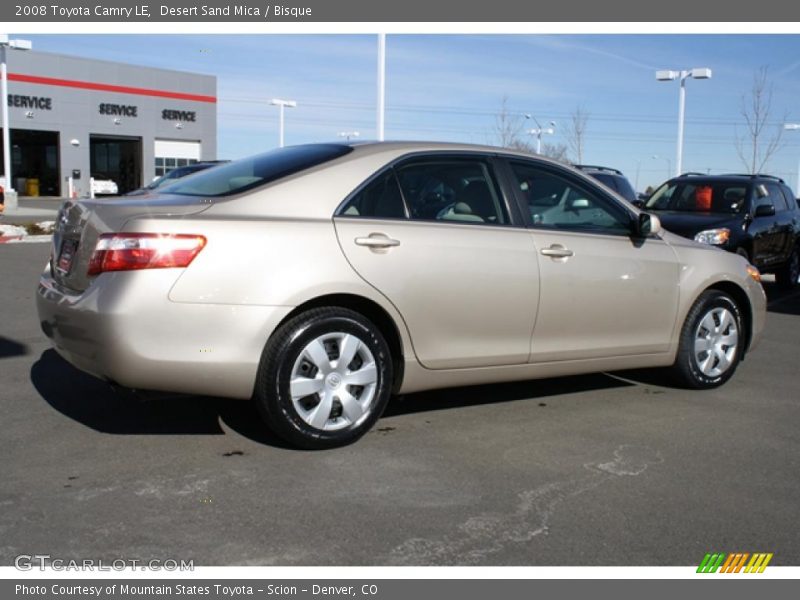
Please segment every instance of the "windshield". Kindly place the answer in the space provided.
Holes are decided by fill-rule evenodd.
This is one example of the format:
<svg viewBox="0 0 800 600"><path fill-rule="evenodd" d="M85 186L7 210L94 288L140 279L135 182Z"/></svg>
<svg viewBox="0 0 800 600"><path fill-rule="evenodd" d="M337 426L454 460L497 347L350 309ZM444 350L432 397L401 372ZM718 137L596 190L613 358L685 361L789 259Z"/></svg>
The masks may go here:
<svg viewBox="0 0 800 600"><path fill-rule="evenodd" d="M749 192L749 186L738 182L722 183L718 182L686 181L676 181L664 183L647 201L645 208L649 210L735 214L743 211Z"/></svg>
<svg viewBox="0 0 800 600"><path fill-rule="evenodd" d="M221 197L237 194L255 188L340 157L352 151L352 147L336 144L310 144L281 148L229 163L196 174L189 178L179 180L162 188L163 193L170 194L211 197Z"/></svg>

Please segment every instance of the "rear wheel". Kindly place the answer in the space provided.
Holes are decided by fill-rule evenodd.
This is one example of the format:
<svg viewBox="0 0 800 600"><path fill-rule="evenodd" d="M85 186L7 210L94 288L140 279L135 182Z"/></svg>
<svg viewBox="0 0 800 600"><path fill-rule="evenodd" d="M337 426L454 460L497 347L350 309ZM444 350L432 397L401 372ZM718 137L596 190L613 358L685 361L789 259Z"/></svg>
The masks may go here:
<svg viewBox="0 0 800 600"><path fill-rule="evenodd" d="M673 375L678 383L690 388L705 389L716 387L727 381L735 372L741 357L744 339L743 322L740 311L736 303L729 295L717 290L708 290L699 297L689 312L682 329L677 357L672 369Z"/></svg>
<svg viewBox="0 0 800 600"><path fill-rule="evenodd" d="M782 287L786 289L790 289L796 286L800 277L800 248L795 245L788 260L776 273L776 282Z"/></svg>
<svg viewBox="0 0 800 600"><path fill-rule="evenodd" d="M332 307L311 310L292 319L276 331L265 349L259 369L255 393L255 401L268 426L278 435L295 446L310 449L332 448L353 442L369 430L384 410L390 395L392 379L392 366L388 346L377 327L361 315L348 309Z"/></svg>

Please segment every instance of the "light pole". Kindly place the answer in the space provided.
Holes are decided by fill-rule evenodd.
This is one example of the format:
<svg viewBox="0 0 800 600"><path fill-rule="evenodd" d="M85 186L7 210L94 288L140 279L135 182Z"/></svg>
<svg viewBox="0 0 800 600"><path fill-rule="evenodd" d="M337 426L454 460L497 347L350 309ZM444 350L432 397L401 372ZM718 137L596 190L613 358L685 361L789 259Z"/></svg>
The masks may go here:
<svg viewBox="0 0 800 600"><path fill-rule="evenodd" d="M16 39L11 39L3 33L0 37L0 94L2 97L2 118L3 140L3 172L5 179L5 191L12 192L9 196L12 203L15 199L11 168L11 156L10 127L8 111L8 89L7 66L7 48L12 48L22 50L30 50L32 47L32 42L28 40ZM11 209L16 208L16 206L6 206Z"/></svg>
<svg viewBox="0 0 800 600"><path fill-rule="evenodd" d="M345 138L347 142L348 141L352 138L356 138L360 136L360 132L356 131L343 131L338 133L338 136Z"/></svg>
<svg viewBox="0 0 800 600"><path fill-rule="evenodd" d="M378 54L377 77L377 122L376 126L377 132L377 141L384 141L385 137L385 84L386 68L385 64L386 42L386 34L378 34Z"/></svg>
<svg viewBox="0 0 800 600"><path fill-rule="evenodd" d="M677 71L671 70L662 70L656 71L656 79L659 81L673 81L676 79L680 79L679 103L678 126L678 133L676 155L676 175L680 175L682 170L683 139L684 135L685 95L685 83L688 78L699 79L710 79L712 75L711 68L693 68L693 69Z"/></svg>
<svg viewBox="0 0 800 600"><path fill-rule="evenodd" d="M284 147L284 109L288 107L292 108L297 106L297 102L293 100L288 100L273 98L270 102L271 105L279 107L279 147Z"/></svg>
<svg viewBox="0 0 800 600"><path fill-rule="evenodd" d="M669 179L672 168L671 160L670 159L666 157L662 157L658 155L652 155L652 159L660 160L658 159L665 160L667 163L667 179Z"/></svg>
<svg viewBox="0 0 800 600"><path fill-rule="evenodd" d="M784 123L784 130L800 130L800 124L796 123ZM797 186L795 189L795 195L800 198L800 160L798 163Z"/></svg>
<svg viewBox="0 0 800 600"><path fill-rule="evenodd" d="M553 120L549 122L549 127L543 128L535 117L530 114L525 114L525 119L531 119L536 123L537 128L528 130L528 134L536 136L537 141L536 148L536 154L541 154L542 134L554 135L556 124Z"/></svg>

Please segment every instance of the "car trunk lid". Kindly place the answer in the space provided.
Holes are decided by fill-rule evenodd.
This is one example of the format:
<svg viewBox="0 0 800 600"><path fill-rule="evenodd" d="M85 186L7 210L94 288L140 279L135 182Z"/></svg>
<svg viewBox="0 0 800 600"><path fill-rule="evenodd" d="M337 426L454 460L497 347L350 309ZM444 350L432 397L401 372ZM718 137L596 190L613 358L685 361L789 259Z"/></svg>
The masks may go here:
<svg viewBox="0 0 800 600"><path fill-rule="evenodd" d="M142 197L96 200L66 201L59 211L54 232L50 266L52 276L59 285L77 292L82 292L88 287L91 279L87 274L88 266L99 236L104 233L122 231L125 224L133 218L178 216L196 214L209 208L212 204L208 198L151 195Z"/></svg>

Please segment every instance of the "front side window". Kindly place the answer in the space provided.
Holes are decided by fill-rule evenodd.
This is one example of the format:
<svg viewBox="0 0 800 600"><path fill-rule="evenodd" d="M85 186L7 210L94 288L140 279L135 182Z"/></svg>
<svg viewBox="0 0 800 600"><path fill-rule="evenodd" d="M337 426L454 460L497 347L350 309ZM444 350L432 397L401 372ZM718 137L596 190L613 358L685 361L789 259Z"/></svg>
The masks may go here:
<svg viewBox="0 0 800 600"><path fill-rule="evenodd" d="M469 159L437 158L413 161L397 168L397 176L412 220L431 220L467 224L509 224L508 214L487 161Z"/></svg>
<svg viewBox="0 0 800 600"><path fill-rule="evenodd" d="M510 165L522 196L526 202L534 227L549 228L617 235L630 235L630 215L622 208L606 198L567 177L531 164L512 162Z"/></svg>

